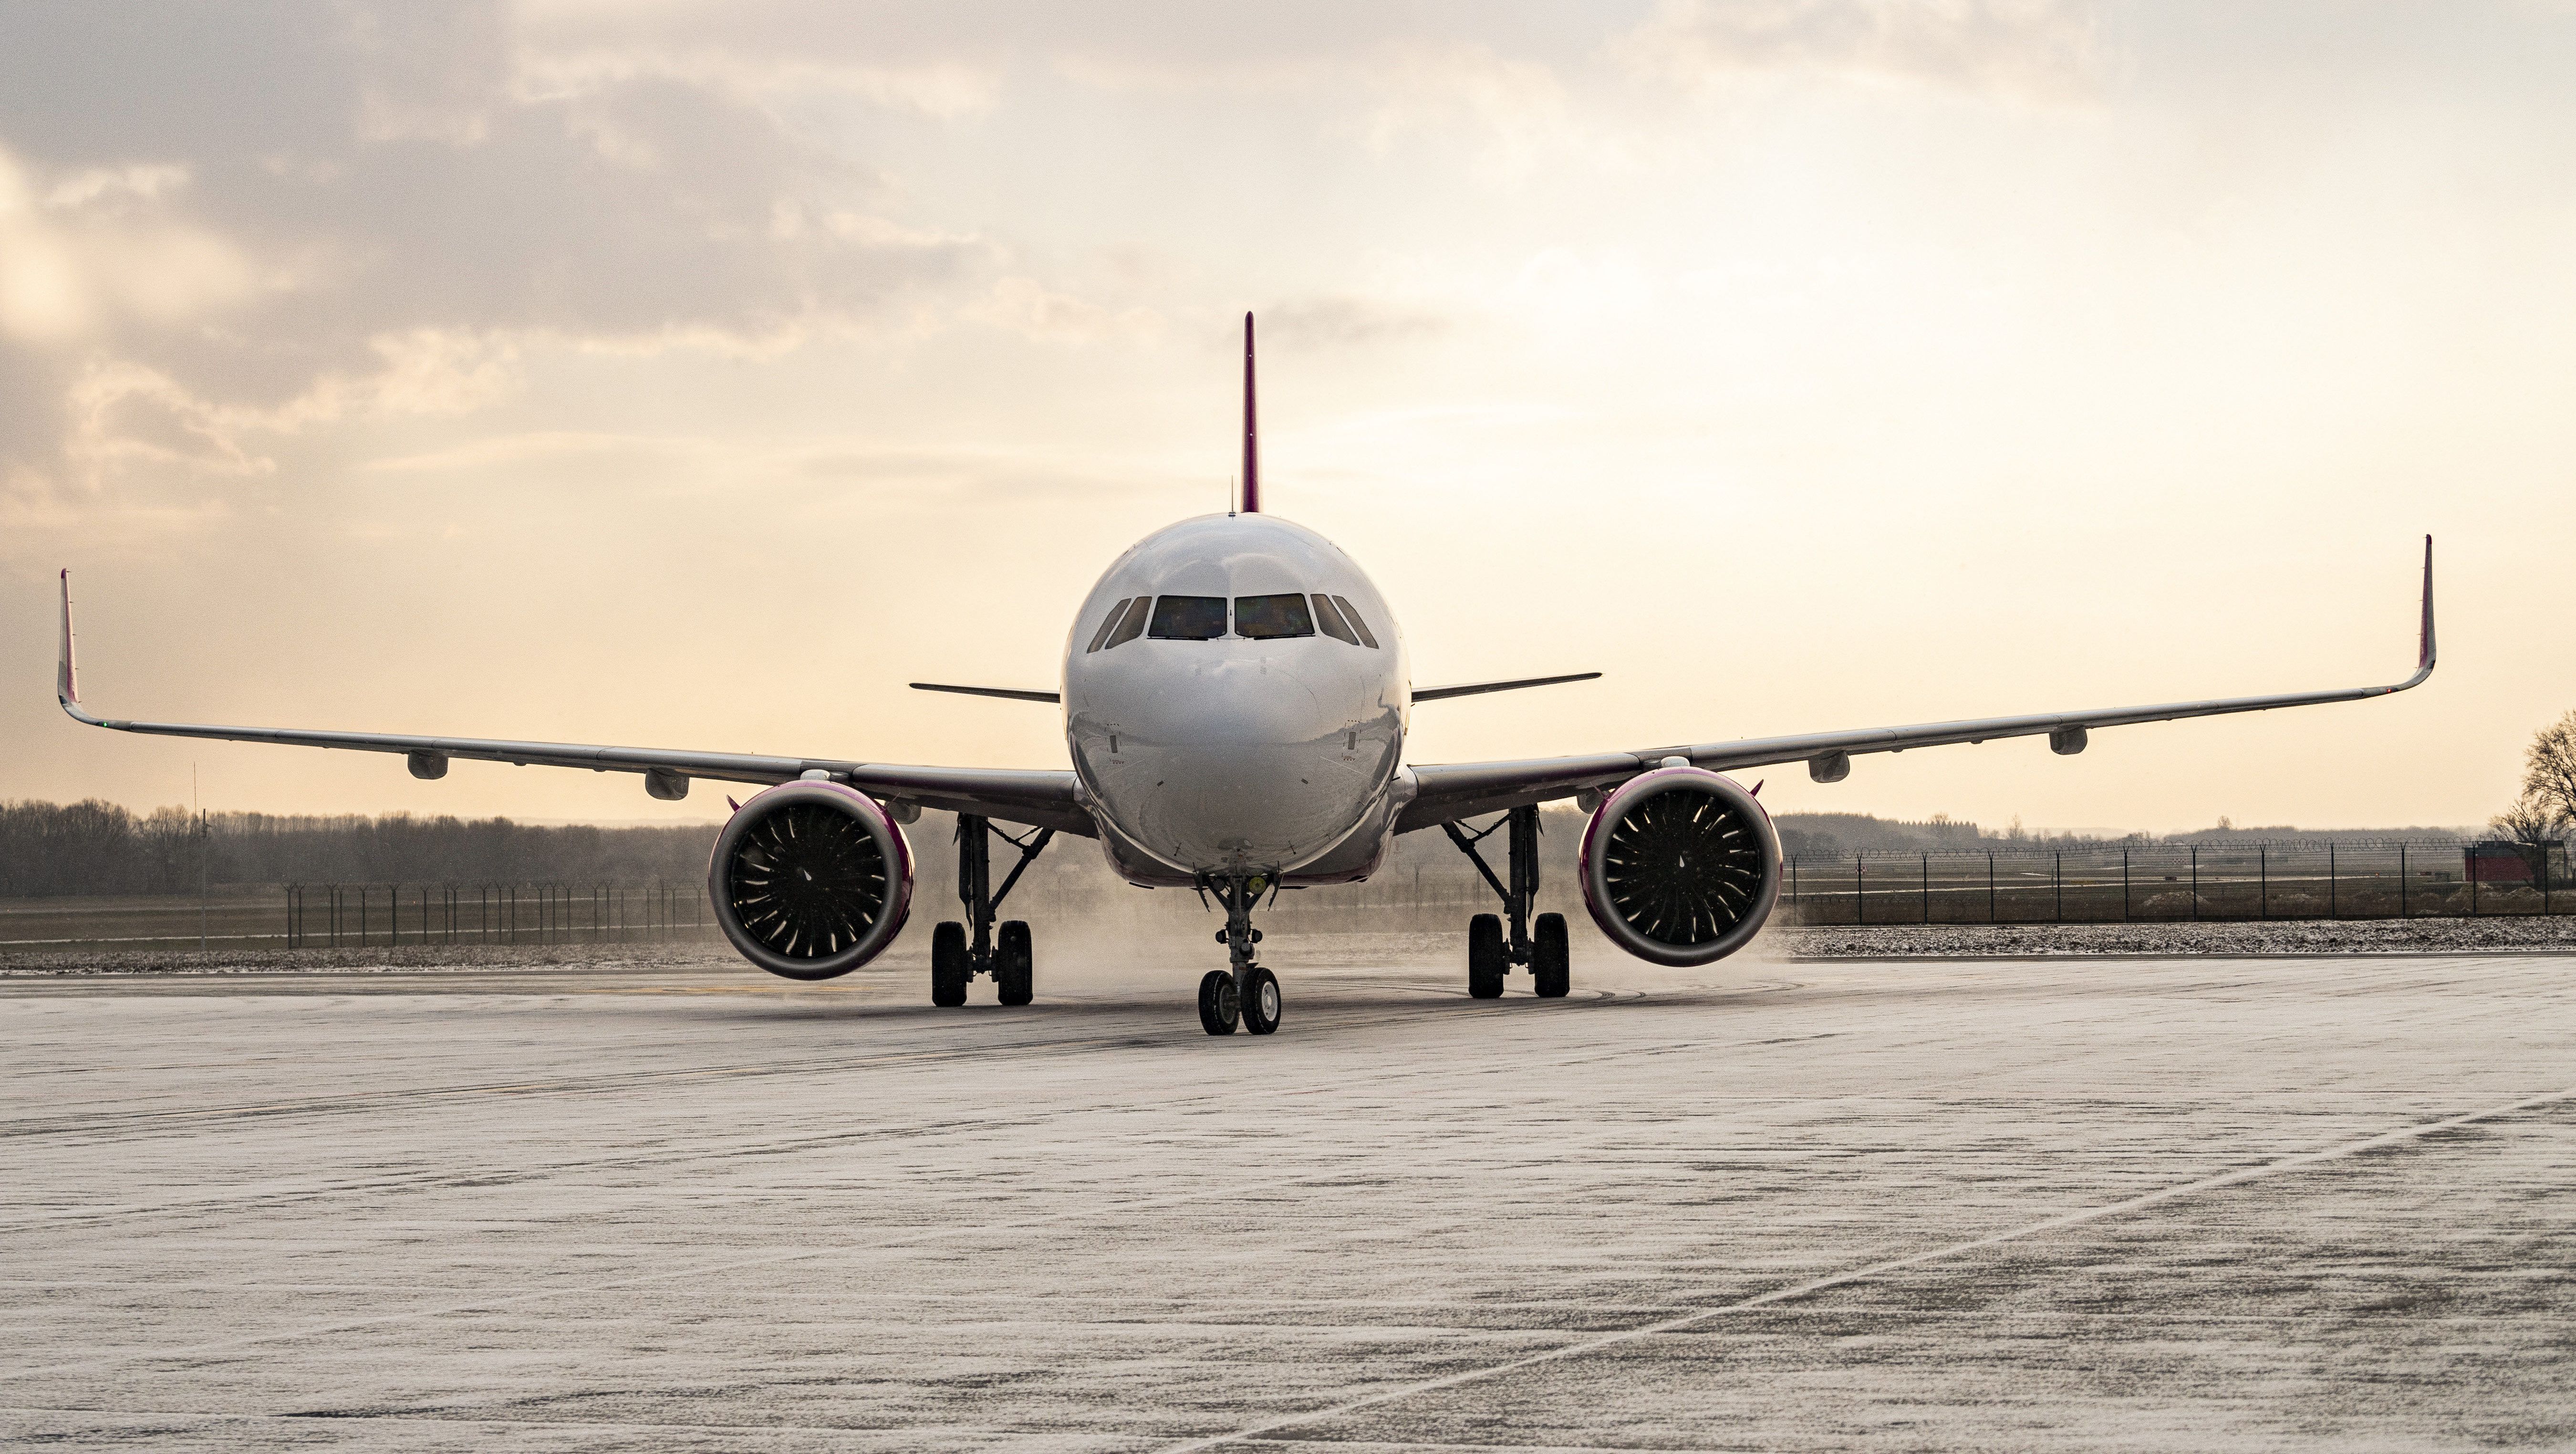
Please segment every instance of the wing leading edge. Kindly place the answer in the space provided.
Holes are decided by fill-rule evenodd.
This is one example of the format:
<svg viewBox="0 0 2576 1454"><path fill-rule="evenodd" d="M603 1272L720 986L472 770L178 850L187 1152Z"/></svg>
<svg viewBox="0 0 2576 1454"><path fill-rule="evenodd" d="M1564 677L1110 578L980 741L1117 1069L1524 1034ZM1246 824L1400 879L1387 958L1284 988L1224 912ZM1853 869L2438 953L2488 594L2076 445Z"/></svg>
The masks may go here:
<svg viewBox="0 0 2576 1454"><path fill-rule="evenodd" d="M2046 734L2059 752L2080 752L2090 729L2365 699L2408 690L2428 680L2436 664L2431 536L2425 537L2418 658L2415 672L2403 682L2378 686L1872 728L1521 761L1420 766L1410 769L1414 794L1397 819L1400 832L1610 786L1676 757L1714 771L1730 771L1806 760L1819 778L1830 781L1847 771L1848 756Z"/></svg>
<svg viewBox="0 0 2576 1454"><path fill-rule="evenodd" d="M1068 771L986 769L896 765L828 759L510 740L153 722L103 718L89 712L79 698L67 569L62 574L61 648L56 692L63 711L86 725L144 734L405 754L416 776L441 777L448 759L642 773L655 796L681 797L688 778L769 785L820 772L883 799L932 809L982 815L1088 837L1097 829L1076 799L1074 775Z"/></svg>

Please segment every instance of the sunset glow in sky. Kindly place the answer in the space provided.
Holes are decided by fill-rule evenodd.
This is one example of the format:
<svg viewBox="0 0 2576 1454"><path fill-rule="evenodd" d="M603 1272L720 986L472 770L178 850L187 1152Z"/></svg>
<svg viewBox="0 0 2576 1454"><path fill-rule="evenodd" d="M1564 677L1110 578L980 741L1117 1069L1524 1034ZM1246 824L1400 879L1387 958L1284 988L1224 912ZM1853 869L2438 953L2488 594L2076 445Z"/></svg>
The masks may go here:
<svg viewBox="0 0 2576 1454"><path fill-rule="evenodd" d="M1262 316L1265 504L1343 544L1395 602L1421 684L1600 669L1601 682L1423 706L1410 757L1435 762L2392 681L2412 668L2420 537L2438 537L2444 666L2427 688L2384 702L2102 732L2074 760L2031 740L1864 759L1840 785L1769 772L1772 806L2128 828L2473 823L2506 805L2526 738L2576 701L2576 6L2539 0L2457 5L1761 0L1738 4L67 6L8 0L0 24L0 797L183 802L196 763L209 807L637 820L720 815L720 793L655 804L634 777L465 764L426 784L389 757L145 739L76 727L51 702L55 570L73 568L87 697L109 715L1044 767L1065 762L1051 708L905 691L915 678L1051 689L1073 606L1119 549L1172 518L1223 508L1234 463L1237 318Z"/></svg>

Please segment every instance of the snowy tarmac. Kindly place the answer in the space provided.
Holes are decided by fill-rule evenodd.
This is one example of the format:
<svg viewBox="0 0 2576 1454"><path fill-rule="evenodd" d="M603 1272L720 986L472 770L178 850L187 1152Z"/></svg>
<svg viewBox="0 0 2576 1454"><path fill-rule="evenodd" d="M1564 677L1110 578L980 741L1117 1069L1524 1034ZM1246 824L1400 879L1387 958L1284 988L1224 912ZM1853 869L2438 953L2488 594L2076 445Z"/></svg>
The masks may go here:
<svg viewBox="0 0 2576 1454"><path fill-rule="evenodd" d="M1189 968L1047 975L1034 1008L932 1011L913 965L803 988L701 954L591 967L0 982L1 1445L447 1450L2455 1449L2576 1446L2576 955L1724 963L1698 972L1579 960L1574 999L1471 1002L1447 958L1373 967L1313 945L1282 965L1288 1015L1277 1037L1210 1039L1196 1026Z"/></svg>

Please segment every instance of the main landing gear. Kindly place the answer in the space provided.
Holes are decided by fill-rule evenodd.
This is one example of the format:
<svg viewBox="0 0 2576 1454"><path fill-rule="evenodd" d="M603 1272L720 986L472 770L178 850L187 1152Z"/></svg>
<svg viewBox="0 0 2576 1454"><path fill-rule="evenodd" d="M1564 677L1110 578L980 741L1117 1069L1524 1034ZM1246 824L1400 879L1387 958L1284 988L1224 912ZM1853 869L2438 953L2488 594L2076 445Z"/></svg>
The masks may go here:
<svg viewBox="0 0 2576 1454"><path fill-rule="evenodd" d="M1229 948L1230 969L1209 971L1199 985L1198 1004L1203 1027L1209 1035L1229 1035L1240 1025L1255 1036L1275 1033L1281 1016L1281 994L1274 974L1253 962L1254 947L1262 936L1248 921L1252 909L1272 884L1261 876L1202 880L1202 890L1214 893L1227 910L1227 928L1215 937Z"/></svg>
<svg viewBox="0 0 2576 1454"><path fill-rule="evenodd" d="M1500 997L1510 966L1526 965L1532 973L1536 995L1548 998L1563 997L1570 989L1570 952L1566 921L1560 913L1539 914L1531 927L1529 912L1540 884L1538 807L1530 805L1509 810L1504 820L1471 835L1452 823L1443 823L1443 831L1470 860L1502 900L1509 919L1509 938L1505 937L1503 921L1492 914L1477 914L1470 919L1468 941L1468 975L1470 995L1480 1000ZM1490 869L1475 846L1482 840L1507 827L1509 886Z"/></svg>
<svg viewBox="0 0 2576 1454"><path fill-rule="evenodd" d="M1002 1006L1025 1006L1033 999L1033 945L1028 923L1016 920L1001 922L995 937L995 913L1028 866L1052 839L1053 829L1039 829L1027 838L1015 838L992 827L984 816L959 814L957 826L958 893L969 922L943 921L935 926L932 944L932 1001L939 1007L963 1005L969 980L980 973L993 977ZM997 892L990 891L989 850L993 835L1018 848L1020 858Z"/></svg>

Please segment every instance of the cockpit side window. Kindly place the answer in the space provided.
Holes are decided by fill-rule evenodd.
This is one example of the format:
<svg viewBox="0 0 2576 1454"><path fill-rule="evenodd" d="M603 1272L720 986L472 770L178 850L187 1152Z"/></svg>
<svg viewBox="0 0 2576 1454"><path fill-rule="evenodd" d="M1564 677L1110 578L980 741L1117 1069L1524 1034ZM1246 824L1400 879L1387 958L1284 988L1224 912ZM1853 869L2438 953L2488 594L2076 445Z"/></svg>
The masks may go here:
<svg viewBox="0 0 2576 1454"><path fill-rule="evenodd" d="M1087 649L1087 653L1100 651L1107 642L1110 635L1120 622L1133 598L1120 598L1105 616Z"/></svg>
<svg viewBox="0 0 2576 1454"><path fill-rule="evenodd" d="M1106 643L1106 648L1115 648L1135 639L1145 630L1152 598L1141 596L1133 599L1116 630Z"/></svg>
<svg viewBox="0 0 2576 1454"><path fill-rule="evenodd" d="M1365 622L1346 597L1337 596L1332 597L1352 629L1356 631L1363 645L1371 649L1377 649L1379 644Z"/></svg>
<svg viewBox="0 0 2576 1454"><path fill-rule="evenodd" d="M1312 595L1313 612L1319 627L1326 634L1354 646L1360 645L1358 639L1327 595L1318 593Z"/></svg>
<svg viewBox="0 0 2576 1454"><path fill-rule="evenodd" d="M1299 593L1236 597L1234 604L1235 634L1246 638L1265 639L1314 636L1316 627L1305 597Z"/></svg>
<svg viewBox="0 0 2576 1454"><path fill-rule="evenodd" d="M1149 631L1150 636L1159 639L1207 640L1225 636L1227 623L1226 598L1165 595L1155 600Z"/></svg>

